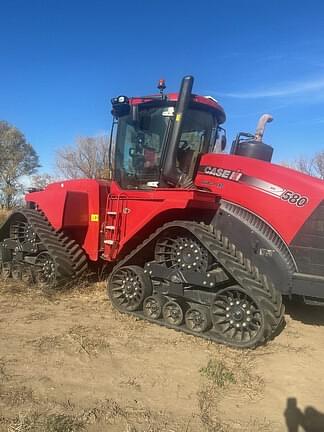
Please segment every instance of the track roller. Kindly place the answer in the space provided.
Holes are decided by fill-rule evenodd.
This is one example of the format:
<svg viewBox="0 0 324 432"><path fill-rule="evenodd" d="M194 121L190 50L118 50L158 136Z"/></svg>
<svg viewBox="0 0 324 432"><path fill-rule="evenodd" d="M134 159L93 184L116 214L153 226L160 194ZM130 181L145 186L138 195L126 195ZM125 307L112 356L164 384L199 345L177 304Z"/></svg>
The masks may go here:
<svg viewBox="0 0 324 432"><path fill-rule="evenodd" d="M167 298L163 296L159 295L148 296L144 301L143 306L143 312L146 317L152 319L160 319L162 316L162 312L164 304L167 302Z"/></svg>
<svg viewBox="0 0 324 432"><path fill-rule="evenodd" d="M162 312L164 320L169 324L176 326L180 326L183 323L184 319L184 312L182 306L176 301L172 300L164 304Z"/></svg>
<svg viewBox="0 0 324 432"><path fill-rule="evenodd" d="M209 307L200 305L192 305L187 311L185 315L185 322L188 329L194 332L200 333L204 332L210 328L212 324L210 316L210 312Z"/></svg>

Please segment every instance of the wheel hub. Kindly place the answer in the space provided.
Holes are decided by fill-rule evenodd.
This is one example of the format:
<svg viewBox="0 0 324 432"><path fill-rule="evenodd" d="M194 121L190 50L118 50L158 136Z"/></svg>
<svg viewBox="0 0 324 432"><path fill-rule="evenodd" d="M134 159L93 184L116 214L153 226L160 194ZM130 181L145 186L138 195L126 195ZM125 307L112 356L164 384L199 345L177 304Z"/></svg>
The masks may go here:
<svg viewBox="0 0 324 432"><path fill-rule="evenodd" d="M196 312L198 313L193 314L192 318L194 325L199 326L203 323L204 320L203 319L200 313Z"/></svg>
<svg viewBox="0 0 324 432"><path fill-rule="evenodd" d="M125 297L130 299L134 297L135 297L139 289L137 281L134 281L134 278L131 278L127 277L123 282L123 288L124 286L123 292L124 290Z"/></svg>
<svg viewBox="0 0 324 432"><path fill-rule="evenodd" d="M238 310L238 309L233 312L233 316L234 320L238 321L242 321L242 320L244 316L244 312L242 310Z"/></svg>
<svg viewBox="0 0 324 432"><path fill-rule="evenodd" d="M47 259L44 263L42 267L42 272L43 270L44 275L49 276L55 271L55 266L53 262L51 260Z"/></svg>
<svg viewBox="0 0 324 432"><path fill-rule="evenodd" d="M178 318L180 314L179 312L180 311L174 308L170 311L171 318L172 317L174 319Z"/></svg>
<svg viewBox="0 0 324 432"><path fill-rule="evenodd" d="M230 301L230 306L226 308L228 313L226 315L227 319L228 317L231 325L246 327L251 319L251 315L253 311L253 305L251 305L244 301L242 301L238 300L234 302Z"/></svg>
<svg viewBox="0 0 324 432"><path fill-rule="evenodd" d="M33 228L30 224L28 224L25 229L25 237L26 241L33 243L35 243L36 239L36 234Z"/></svg>

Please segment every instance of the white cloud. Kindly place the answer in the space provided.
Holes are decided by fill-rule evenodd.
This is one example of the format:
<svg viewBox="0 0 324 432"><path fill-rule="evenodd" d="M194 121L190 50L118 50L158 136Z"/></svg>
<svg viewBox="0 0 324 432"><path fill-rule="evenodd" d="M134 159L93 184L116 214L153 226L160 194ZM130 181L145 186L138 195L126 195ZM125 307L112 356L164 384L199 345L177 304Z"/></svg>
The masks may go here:
<svg viewBox="0 0 324 432"><path fill-rule="evenodd" d="M313 92L324 91L324 76L323 78L310 80L306 80L298 82L290 82L279 86L275 86L271 88L240 92L220 93L217 92L217 95L221 97L226 97L242 99L253 99L277 97L298 96L302 96L309 93Z"/></svg>

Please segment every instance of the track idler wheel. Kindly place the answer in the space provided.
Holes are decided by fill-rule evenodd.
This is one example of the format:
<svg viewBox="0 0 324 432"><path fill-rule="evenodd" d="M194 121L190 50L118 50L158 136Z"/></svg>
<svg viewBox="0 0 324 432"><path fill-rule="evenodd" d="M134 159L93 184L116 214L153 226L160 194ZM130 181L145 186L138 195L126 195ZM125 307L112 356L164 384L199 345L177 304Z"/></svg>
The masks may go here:
<svg viewBox="0 0 324 432"><path fill-rule="evenodd" d="M262 310L258 303L258 299L254 298L251 294L246 292L243 288L238 285L226 288L218 292L211 308L211 315L215 331L217 331L227 343L237 346L255 346L259 340L263 340L264 324L264 318Z"/></svg>
<svg viewBox="0 0 324 432"><path fill-rule="evenodd" d="M208 330L211 326L210 310L206 307L201 305L194 305L188 309L185 315L185 322L188 329L194 332L198 333L202 333Z"/></svg>
<svg viewBox="0 0 324 432"><path fill-rule="evenodd" d="M153 290L151 280L141 267L137 266L125 266L118 269L109 276L108 283L108 294L113 305L121 312L130 312L142 309L145 298L151 295Z"/></svg>
<svg viewBox="0 0 324 432"><path fill-rule="evenodd" d="M184 320L184 312L182 306L176 301L172 300L164 304L162 312L164 320L169 324L176 326L178 326L182 324Z"/></svg>
<svg viewBox="0 0 324 432"><path fill-rule="evenodd" d="M35 263L36 270L35 273L35 277L36 281L41 287L46 288L44 287L50 288L55 286L57 278L56 277L56 266L53 258L46 252L41 252L37 257Z"/></svg>
<svg viewBox="0 0 324 432"><path fill-rule="evenodd" d="M148 296L144 301L143 306L143 312L146 317L154 320L158 319L162 317L162 312L164 304L167 302L167 298L163 296L159 295Z"/></svg>

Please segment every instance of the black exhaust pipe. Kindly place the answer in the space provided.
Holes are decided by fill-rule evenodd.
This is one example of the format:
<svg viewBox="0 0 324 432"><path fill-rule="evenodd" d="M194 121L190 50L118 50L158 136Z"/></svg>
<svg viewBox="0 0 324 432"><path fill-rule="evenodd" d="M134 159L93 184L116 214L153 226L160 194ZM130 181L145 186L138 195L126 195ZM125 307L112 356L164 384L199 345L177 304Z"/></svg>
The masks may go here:
<svg viewBox="0 0 324 432"><path fill-rule="evenodd" d="M193 76L185 76L182 80L181 86L178 99L175 110L174 117L170 132L167 140L166 149L166 154L164 164L162 171L162 178L165 183L172 186L176 186L178 184L182 174L183 174L176 166L178 146L181 135L183 120L191 98L192 90L194 80Z"/></svg>

